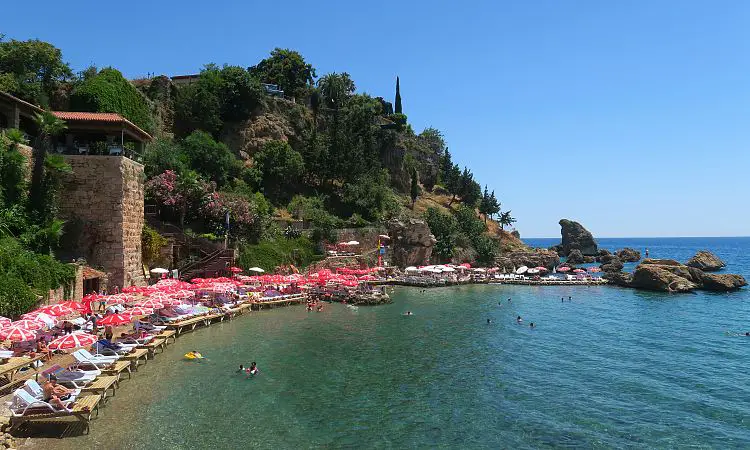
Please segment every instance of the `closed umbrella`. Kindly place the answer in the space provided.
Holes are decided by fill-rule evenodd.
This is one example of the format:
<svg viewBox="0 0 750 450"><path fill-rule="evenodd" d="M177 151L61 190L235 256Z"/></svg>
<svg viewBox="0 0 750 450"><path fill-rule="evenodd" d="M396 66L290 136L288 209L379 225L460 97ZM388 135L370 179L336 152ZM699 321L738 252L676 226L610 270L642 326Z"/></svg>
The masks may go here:
<svg viewBox="0 0 750 450"><path fill-rule="evenodd" d="M0 338L11 341L16 342L21 342L33 340L37 337L35 332L22 327L16 326L11 326L6 328L0 329Z"/></svg>
<svg viewBox="0 0 750 450"><path fill-rule="evenodd" d="M48 346L51 350L66 350L70 349L90 346L97 341L97 337L95 335L84 333L75 333L59 337L50 342Z"/></svg>

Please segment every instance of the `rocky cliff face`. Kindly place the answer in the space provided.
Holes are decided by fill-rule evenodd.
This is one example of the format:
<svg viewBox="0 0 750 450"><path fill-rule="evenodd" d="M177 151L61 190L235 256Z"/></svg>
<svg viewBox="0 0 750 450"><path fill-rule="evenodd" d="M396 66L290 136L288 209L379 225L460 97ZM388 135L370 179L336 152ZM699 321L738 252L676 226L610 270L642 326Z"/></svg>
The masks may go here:
<svg viewBox="0 0 750 450"><path fill-rule="evenodd" d="M626 262L636 262L640 260L641 256L640 252L635 250L631 248L623 248L623 249L616 251L615 254L621 261Z"/></svg>
<svg viewBox="0 0 750 450"><path fill-rule="evenodd" d="M580 223L566 219L561 219L560 222L562 239L561 244L552 248L561 256L567 256L573 250L579 250L585 256L598 256L598 250L597 245L591 233L583 227Z"/></svg>
<svg viewBox="0 0 750 450"><path fill-rule="evenodd" d="M394 220L387 223L388 233L391 239L391 255L393 264L402 267L417 265L427 264L431 257L433 248L436 242L436 238L432 234L428 226L423 220L415 219L410 219L407 221Z"/></svg>
<svg viewBox="0 0 750 450"><path fill-rule="evenodd" d="M555 251L540 249L538 250L516 251L505 253L496 258L496 266L508 273L517 268L523 266L532 267L543 266L550 270L555 267L560 263L560 257Z"/></svg>

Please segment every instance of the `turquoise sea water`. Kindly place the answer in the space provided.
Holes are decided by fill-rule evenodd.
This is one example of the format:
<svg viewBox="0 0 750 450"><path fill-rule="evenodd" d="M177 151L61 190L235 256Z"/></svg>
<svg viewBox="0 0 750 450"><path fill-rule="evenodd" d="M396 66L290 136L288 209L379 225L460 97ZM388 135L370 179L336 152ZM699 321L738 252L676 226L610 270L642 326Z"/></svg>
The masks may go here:
<svg viewBox="0 0 750 450"><path fill-rule="evenodd" d="M750 448L750 338L726 335L727 331L750 331L750 290L721 295L706 293L672 295L603 287L539 287L486 285L422 290L397 287L393 305L354 309L332 304L320 313L308 313L300 306L245 315L234 321L185 335L123 385L91 427L91 435L37 443L58 448L339 448L532 448L555 447L588 448ZM604 248L648 247L652 257L688 258L696 249L709 248L728 262L728 271L742 273L750 279L750 238L716 239L599 240ZM239 364L257 361L262 373L251 380L234 372ZM180 356L195 348L210 358L201 362L186 362ZM555 242L532 241L531 245L550 245ZM406 309L415 312L411 318L400 315ZM514 322L517 315L524 317L523 326ZM538 326L529 330L529 320Z"/></svg>

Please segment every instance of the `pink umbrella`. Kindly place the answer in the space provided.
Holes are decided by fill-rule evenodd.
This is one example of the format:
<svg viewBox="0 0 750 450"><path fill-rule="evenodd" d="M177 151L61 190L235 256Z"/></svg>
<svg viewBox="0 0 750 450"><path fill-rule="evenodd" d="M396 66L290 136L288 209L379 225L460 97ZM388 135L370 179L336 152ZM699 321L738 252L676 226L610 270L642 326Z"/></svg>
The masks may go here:
<svg viewBox="0 0 750 450"><path fill-rule="evenodd" d="M571 270L571 268L567 266L564 266L556 268L557 272L567 272Z"/></svg>
<svg viewBox="0 0 750 450"><path fill-rule="evenodd" d="M132 318L128 315L116 314L112 314L96 322L101 325L112 325L116 326L131 322Z"/></svg>
<svg viewBox="0 0 750 450"><path fill-rule="evenodd" d="M539 271L548 271L547 267L539 266L534 269L537 269Z"/></svg>
<svg viewBox="0 0 750 450"><path fill-rule="evenodd" d="M142 316L149 315L153 313L153 309L146 308L140 307L136 307L128 309L127 309L121 313L124 315L137 316Z"/></svg>
<svg viewBox="0 0 750 450"><path fill-rule="evenodd" d="M66 301L56 304L58 305L67 307L80 312L84 311L86 308L84 304L83 306L83 303L72 301Z"/></svg>
<svg viewBox="0 0 750 450"><path fill-rule="evenodd" d="M30 330L26 329L22 327L15 326L11 326L0 330L0 338L16 342L30 341L36 338L36 333Z"/></svg>
<svg viewBox="0 0 750 450"><path fill-rule="evenodd" d="M5 327L10 325L12 321L11 319L1 316L0 317L0 327Z"/></svg>
<svg viewBox="0 0 750 450"><path fill-rule="evenodd" d="M587 269L589 270L587 271L594 273L601 272L601 269L597 267L591 267Z"/></svg>
<svg viewBox="0 0 750 450"><path fill-rule="evenodd" d="M136 303L135 306L141 307L144 308L156 309L160 309L164 308L164 304L161 302L154 300L149 299L151 300L147 300Z"/></svg>
<svg viewBox="0 0 750 450"><path fill-rule="evenodd" d="M46 314L58 317L73 314L77 311L63 305L58 304L50 306L40 309L40 311Z"/></svg>
<svg viewBox="0 0 750 450"><path fill-rule="evenodd" d="M12 322L10 326L15 327L23 328L27 330L33 331L41 329L46 325L41 322L33 320L24 319L18 321Z"/></svg>
<svg viewBox="0 0 750 450"><path fill-rule="evenodd" d="M94 335L85 333L75 333L56 338L47 346L52 350L64 350L89 346L96 342L98 338Z"/></svg>
<svg viewBox="0 0 750 450"><path fill-rule="evenodd" d="M574 268L573 273L585 273L586 271L582 269L575 269Z"/></svg>

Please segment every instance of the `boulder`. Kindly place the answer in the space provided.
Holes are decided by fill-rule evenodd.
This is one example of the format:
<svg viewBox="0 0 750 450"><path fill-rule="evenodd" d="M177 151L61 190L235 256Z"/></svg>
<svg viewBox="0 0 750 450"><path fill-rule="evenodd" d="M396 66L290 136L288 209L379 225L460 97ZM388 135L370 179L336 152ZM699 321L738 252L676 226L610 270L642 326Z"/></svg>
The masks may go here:
<svg viewBox="0 0 750 450"><path fill-rule="evenodd" d="M623 249L616 251L615 254L621 261L626 262L636 262L640 260L641 256L640 252L635 250L631 248L623 248Z"/></svg>
<svg viewBox="0 0 750 450"><path fill-rule="evenodd" d="M727 265L714 254L708 251L703 250L696 253L686 264L687 266L696 268L706 272L717 271L725 267Z"/></svg>
<svg viewBox="0 0 750 450"><path fill-rule="evenodd" d="M436 240L425 221L417 219L410 219L407 221L402 221L394 219L388 222L387 226L390 239L392 260L393 264L402 267L414 265L425 264L430 260Z"/></svg>
<svg viewBox="0 0 750 450"><path fill-rule="evenodd" d="M611 253L611 252L605 249L599 249L598 254L599 257L603 256L612 254Z"/></svg>
<svg viewBox="0 0 750 450"><path fill-rule="evenodd" d="M619 261L619 257L618 259L615 255L609 254L604 254L606 255L601 255L599 258L599 262L603 264L608 264L614 260L615 260Z"/></svg>
<svg viewBox="0 0 750 450"><path fill-rule="evenodd" d="M592 263L596 261L596 258L592 256L584 256L583 259L584 259L584 263Z"/></svg>
<svg viewBox="0 0 750 450"><path fill-rule="evenodd" d="M618 271L614 271L610 272L607 272L602 275L603 278L607 280L611 283L619 286L626 287L631 287L633 275L629 273Z"/></svg>
<svg viewBox="0 0 750 450"><path fill-rule="evenodd" d="M561 256L569 254L571 250L575 249L580 250L583 255L592 256L598 255L598 249L591 233L583 227L580 223L566 219L561 219L559 223L561 227L561 233L562 239L560 245L553 247Z"/></svg>
<svg viewBox="0 0 750 450"><path fill-rule="evenodd" d="M747 283L743 276L735 274L710 274L704 273L702 280L702 289L713 291L728 291L735 290L747 285Z"/></svg>
<svg viewBox="0 0 750 450"><path fill-rule="evenodd" d="M666 292L689 292L698 287L695 283L675 274L661 266L653 264L641 264L636 269L630 284L632 287L650 290Z"/></svg>
<svg viewBox="0 0 750 450"><path fill-rule="evenodd" d="M574 249L569 252L565 261L571 264L581 264L585 262L584 257L581 251L577 249Z"/></svg>
<svg viewBox="0 0 750 450"><path fill-rule="evenodd" d="M624 265L618 258L614 258L607 263L599 266L601 270L606 273L615 272L619 272L623 270Z"/></svg>
<svg viewBox="0 0 750 450"><path fill-rule="evenodd" d="M540 249L536 250L506 252L499 255L495 261L496 266L507 273L522 266L533 267L543 266L551 270L560 263L560 257L554 252L549 250Z"/></svg>

